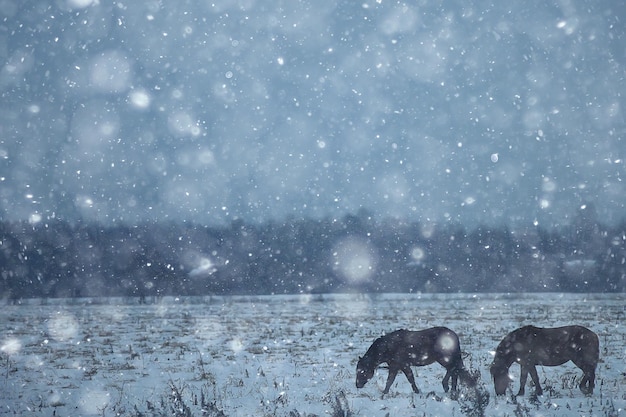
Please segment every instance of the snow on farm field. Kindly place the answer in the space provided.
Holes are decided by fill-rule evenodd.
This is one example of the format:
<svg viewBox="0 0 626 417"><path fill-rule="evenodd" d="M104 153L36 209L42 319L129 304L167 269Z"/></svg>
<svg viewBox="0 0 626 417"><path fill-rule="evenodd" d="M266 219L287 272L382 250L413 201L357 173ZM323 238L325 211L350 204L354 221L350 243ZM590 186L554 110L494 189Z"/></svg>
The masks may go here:
<svg viewBox="0 0 626 417"><path fill-rule="evenodd" d="M544 416L626 416L626 314L623 295L567 295L553 294L503 295L434 295L357 295L173 298L140 305L133 299L30 300L20 305L3 305L0 314L1 379L0 384L0 415L59 416L398 416ZM510 331L527 323L545 327L574 324L587 326L600 336L601 349L594 395L586 397L576 387L582 372L571 363L559 367L538 369L545 395L536 398L528 388L525 398L495 397L488 369L496 345ZM441 382L445 370L437 364L414 369L421 394L414 394L404 376L399 375L387 396L380 398L388 372L380 367L372 380L359 391L355 386L356 361L379 335L400 328L417 330L442 324L459 333L466 366L481 375L479 390L491 396L481 404L471 390L463 389L458 400L444 393ZM511 366L512 390L519 388L519 366Z"/></svg>

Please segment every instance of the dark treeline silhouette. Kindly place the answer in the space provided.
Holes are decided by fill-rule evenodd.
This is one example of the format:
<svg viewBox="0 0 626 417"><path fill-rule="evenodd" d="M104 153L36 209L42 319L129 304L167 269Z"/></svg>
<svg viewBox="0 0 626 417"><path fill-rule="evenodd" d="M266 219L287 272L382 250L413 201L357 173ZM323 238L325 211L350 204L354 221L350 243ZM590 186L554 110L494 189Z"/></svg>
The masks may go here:
<svg viewBox="0 0 626 417"><path fill-rule="evenodd" d="M353 291L372 292L523 292L553 291L576 292L623 292L626 288L626 222L611 227L600 224L595 219L580 215L568 226L550 230L538 227L521 230L481 226L469 231L454 223L435 226L389 219L375 221L365 210L339 219L289 219L281 223L249 224L239 219L224 227L210 227L176 222L109 226L87 223L72 224L58 220L35 223L21 222L0 222L0 293L4 299L15 300L34 297L74 297L137 296L141 298L171 295L320 293Z"/></svg>

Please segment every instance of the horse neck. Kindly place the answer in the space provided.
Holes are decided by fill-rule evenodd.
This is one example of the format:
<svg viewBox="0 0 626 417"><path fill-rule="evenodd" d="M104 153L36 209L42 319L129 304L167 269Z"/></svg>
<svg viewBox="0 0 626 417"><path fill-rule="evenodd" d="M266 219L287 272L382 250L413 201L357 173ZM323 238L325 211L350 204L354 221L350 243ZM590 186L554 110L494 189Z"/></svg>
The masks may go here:
<svg viewBox="0 0 626 417"><path fill-rule="evenodd" d="M365 361L373 367L376 367L385 361L387 356L388 344L384 342L382 338L376 340L364 356L363 359Z"/></svg>
<svg viewBox="0 0 626 417"><path fill-rule="evenodd" d="M516 359L515 351L511 350L507 352L499 351L497 349L494 361L494 366L500 367L508 369L513 363Z"/></svg>

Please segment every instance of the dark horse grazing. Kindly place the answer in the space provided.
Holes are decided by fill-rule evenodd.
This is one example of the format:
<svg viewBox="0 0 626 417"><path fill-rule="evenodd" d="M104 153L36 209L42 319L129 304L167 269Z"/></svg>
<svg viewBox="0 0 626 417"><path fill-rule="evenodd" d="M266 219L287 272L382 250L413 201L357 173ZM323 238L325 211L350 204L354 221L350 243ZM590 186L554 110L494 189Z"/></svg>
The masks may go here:
<svg viewBox="0 0 626 417"><path fill-rule="evenodd" d="M509 384L508 368L515 362L519 363L521 368L519 396L524 395L525 384L529 372L535 385L536 394L541 396L542 392L535 365L556 366L561 365L571 360L584 374L579 386L580 390L587 395L592 394L595 384L595 371L599 356L599 343L598 336L590 330L581 326L569 326L554 328L540 328L532 326L525 326L510 333L501 341L496 350L495 357L490 369L494 382L496 394L503 395Z"/></svg>
<svg viewBox="0 0 626 417"><path fill-rule="evenodd" d="M419 393L414 377L411 366L426 366L438 361L447 371L442 382L444 390L448 393L449 387L448 381L452 378L452 390L456 392L459 376L469 385L474 385L474 380L464 367L461 355L459 340L456 333L446 327L435 327L420 331L398 330L380 337L374 341L364 356L359 358L356 373L356 387L361 388L373 377L375 369L382 363L387 363L389 367L389 374L383 394L387 394L398 372L402 371L409 381L414 392Z"/></svg>

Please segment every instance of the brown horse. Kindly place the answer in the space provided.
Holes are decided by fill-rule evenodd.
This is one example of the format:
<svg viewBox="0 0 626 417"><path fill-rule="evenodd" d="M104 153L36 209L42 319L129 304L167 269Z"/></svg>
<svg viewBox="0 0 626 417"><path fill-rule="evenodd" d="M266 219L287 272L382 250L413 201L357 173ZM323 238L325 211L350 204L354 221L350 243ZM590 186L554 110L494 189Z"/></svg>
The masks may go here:
<svg viewBox="0 0 626 417"><path fill-rule="evenodd" d="M599 357L599 343L598 336L590 330L581 326L569 326L554 328L540 328L532 326L525 326L510 333L501 341L496 350L495 357L490 369L494 382L495 390L497 395L503 395L509 384L508 368L515 362L519 363L521 368L519 396L524 395L525 384L529 373L535 385L536 394L541 395L542 391L535 365L556 366L561 365L571 360L584 374L579 386L580 390L587 395L592 394L595 384L595 372Z"/></svg>
<svg viewBox="0 0 626 417"><path fill-rule="evenodd" d="M361 388L373 377L375 369L382 363L387 363L389 367L389 374L383 394L387 394L398 372L402 371L409 381L414 392L419 393L414 377L411 366L426 366L438 361L447 371L442 382L444 390L448 393L450 377L452 380L452 391L456 391L459 377L466 383L471 386L475 385L475 381L464 367L461 355L459 340L456 333L446 327L435 327L420 331L398 330L383 336L374 341L363 357L359 358L356 373L356 387Z"/></svg>

